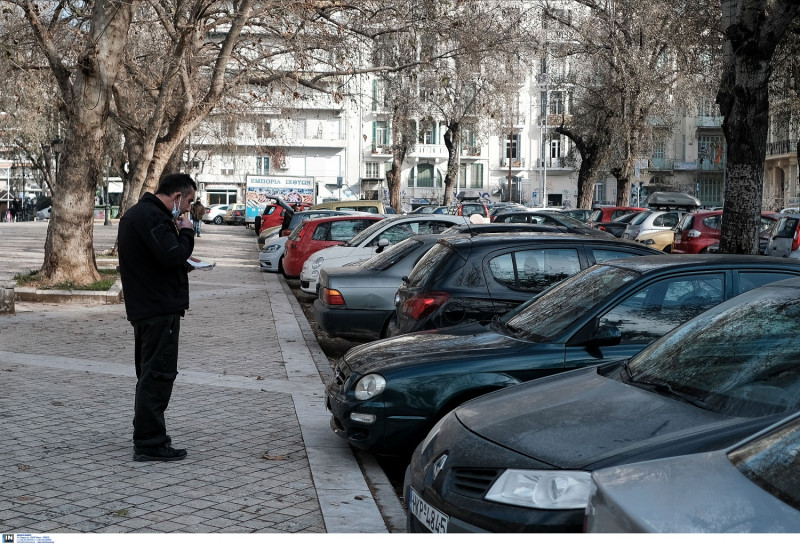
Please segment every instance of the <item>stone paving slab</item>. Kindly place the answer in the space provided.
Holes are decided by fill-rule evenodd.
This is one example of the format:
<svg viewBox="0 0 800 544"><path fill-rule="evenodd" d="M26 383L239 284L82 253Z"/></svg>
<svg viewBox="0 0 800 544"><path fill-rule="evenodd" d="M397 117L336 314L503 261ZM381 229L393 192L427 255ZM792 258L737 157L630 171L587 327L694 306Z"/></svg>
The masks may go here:
<svg viewBox="0 0 800 544"><path fill-rule="evenodd" d="M323 378L331 371L286 283L277 275L261 273L257 263L257 246L252 232L240 227L206 225L194 253L216 260L216 270L190 274L191 307L182 323L179 374L165 419L175 446L189 449L186 460L172 463L137 463L132 461L132 414L134 385L132 330L120 304L100 305L17 302L15 315L0 315L0 423L4 446L0 451L0 531L14 533L94 532L98 533L387 532L386 526L351 450L328 427L329 414L325 413ZM0 224L0 280L40 267L43 258L45 223ZM117 226L95 226L95 249L111 248Z"/></svg>

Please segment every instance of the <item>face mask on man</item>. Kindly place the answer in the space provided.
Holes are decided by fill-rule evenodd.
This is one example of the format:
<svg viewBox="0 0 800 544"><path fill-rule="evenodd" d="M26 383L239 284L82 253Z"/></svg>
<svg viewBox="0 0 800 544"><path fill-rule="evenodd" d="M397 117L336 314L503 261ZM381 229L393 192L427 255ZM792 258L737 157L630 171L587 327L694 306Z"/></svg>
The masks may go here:
<svg viewBox="0 0 800 544"><path fill-rule="evenodd" d="M174 219L177 219L180 215L181 213L180 208L180 204L182 200L182 197L179 197L179 200L175 203L172 211L172 215Z"/></svg>

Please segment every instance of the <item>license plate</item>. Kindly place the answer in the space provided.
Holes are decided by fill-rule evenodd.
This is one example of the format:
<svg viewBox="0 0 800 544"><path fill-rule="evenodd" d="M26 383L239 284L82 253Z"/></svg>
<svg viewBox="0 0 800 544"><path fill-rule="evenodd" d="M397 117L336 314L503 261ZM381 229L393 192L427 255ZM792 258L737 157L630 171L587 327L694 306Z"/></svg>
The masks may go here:
<svg viewBox="0 0 800 544"><path fill-rule="evenodd" d="M409 510L419 522L423 524L428 530L434 533L446 533L449 517L445 514L436 509L427 503L411 488L409 488L410 493L409 502Z"/></svg>

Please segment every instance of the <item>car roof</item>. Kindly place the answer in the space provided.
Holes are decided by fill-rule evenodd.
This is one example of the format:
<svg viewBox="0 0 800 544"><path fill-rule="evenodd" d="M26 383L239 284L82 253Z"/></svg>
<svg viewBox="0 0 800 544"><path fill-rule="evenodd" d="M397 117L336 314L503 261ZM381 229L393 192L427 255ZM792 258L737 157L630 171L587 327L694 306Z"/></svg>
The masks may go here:
<svg viewBox="0 0 800 544"><path fill-rule="evenodd" d="M800 260L794 260L781 257L770 257L759 255L713 254L663 254L661 255L648 255L636 257L618 259L607 261L601 264L624 268L644 274L656 269L662 269L673 266L679 266L683 267L689 265L706 266L710 265L715 266L744 265L763 266L772 268L776 266L795 268L800 268Z"/></svg>
<svg viewBox="0 0 800 544"><path fill-rule="evenodd" d="M326 217L317 218L311 219L305 222L307 224L338 221L369 218L374 218L378 220L381 220L385 218L385 216L378 214L362 214L358 215L352 214L346 215L337 215Z"/></svg>
<svg viewBox="0 0 800 544"><path fill-rule="evenodd" d="M633 247L646 250L647 246L637 242L630 242L610 237L596 237L584 234L553 232L529 232L521 231L512 233L486 233L476 237L462 234L454 237L445 238L441 241L457 246L470 245L476 247L507 243L536 241L544 243L555 242L571 242L587 244L602 244L623 247ZM519 237L525 237L524 241Z"/></svg>

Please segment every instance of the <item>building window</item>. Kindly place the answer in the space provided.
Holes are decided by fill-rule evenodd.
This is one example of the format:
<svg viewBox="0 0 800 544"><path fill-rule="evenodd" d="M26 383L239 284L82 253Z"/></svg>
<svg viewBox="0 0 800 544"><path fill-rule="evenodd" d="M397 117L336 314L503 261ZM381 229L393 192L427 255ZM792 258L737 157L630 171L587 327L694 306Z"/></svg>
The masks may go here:
<svg viewBox="0 0 800 544"><path fill-rule="evenodd" d="M550 145L550 158L561 158L561 142L559 138L555 140L551 140Z"/></svg>
<svg viewBox="0 0 800 544"><path fill-rule="evenodd" d="M698 160L702 166L703 161L707 161L710 164L721 164L724 149L723 146L723 135L702 135L698 137Z"/></svg>
<svg viewBox="0 0 800 544"><path fill-rule="evenodd" d="M505 159L509 158L509 156L513 159L520 159L520 134L513 134L510 141L507 138L505 141L505 148L503 158Z"/></svg>
<svg viewBox="0 0 800 544"><path fill-rule="evenodd" d="M223 168L220 170L220 174L224 176L233 176L235 172L234 173L234 168Z"/></svg>
<svg viewBox="0 0 800 544"><path fill-rule="evenodd" d="M270 121L256 121L256 132L257 138L262 139L271 138L272 136L271 125Z"/></svg>
<svg viewBox="0 0 800 544"><path fill-rule="evenodd" d="M417 187L423 187L430 188L434 187L434 178L435 180L434 166L430 164L419 164L417 167Z"/></svg>
<svg viewBox="0 0 800 544"><path fill-rule="evenodd" d="M380 176L379 171L379 163L375 162L366 162L365 167L365 177L370 178L377 178Z"/></svg>
<svg viewBox="0 0 800 544"><path fill-rule="evenodd" d="M268 156L260 156L256 158L256 174L267 174L270 172L271 158Z"/></svg>
<svg viewBox="0 0 800 544"><path fill-rule="evenodd" d="M722 177L718 175L714 176L710 175L708 176L699 176L697 184L697 198L706 206L721 206L723 201L723 188Z"/></svg>
<svg viewBox="0 0 800 544"><path fill-rule="evenodd" d="M381 147L389 145L389 123L386 121L374 121L374 127L373 142L376 147Z"/></svg>
<svg viewBox="0 0 800 544"><path fill-rule="evenodd" d="M484 165L480 163L473 163L470 168L469 188L484 188Z"/></svg>
<svg viewBox="0 0 800 544"><path fill-rule="evenodd" d="M420 133L420 143L425 144L435 144L435 127L431 124L427 124L421 128Z"/></svg>
<svg viewBox="0 0 800 544"><path fill-rule="evenodd" d="M664 159L666 154L665 151L666 146L665 139L665 135L659 135L654 138L653 147L653 155L652 155L654 159Z"/></svg>
<svg viewBox="0 0 800 544"><path fill-rule="evenodd" d="M563 92L559 91L553 91L548 94L550 94L548 108L549 106L549 113L555 115L559 115L564 113L563 102Z"/></svg>

